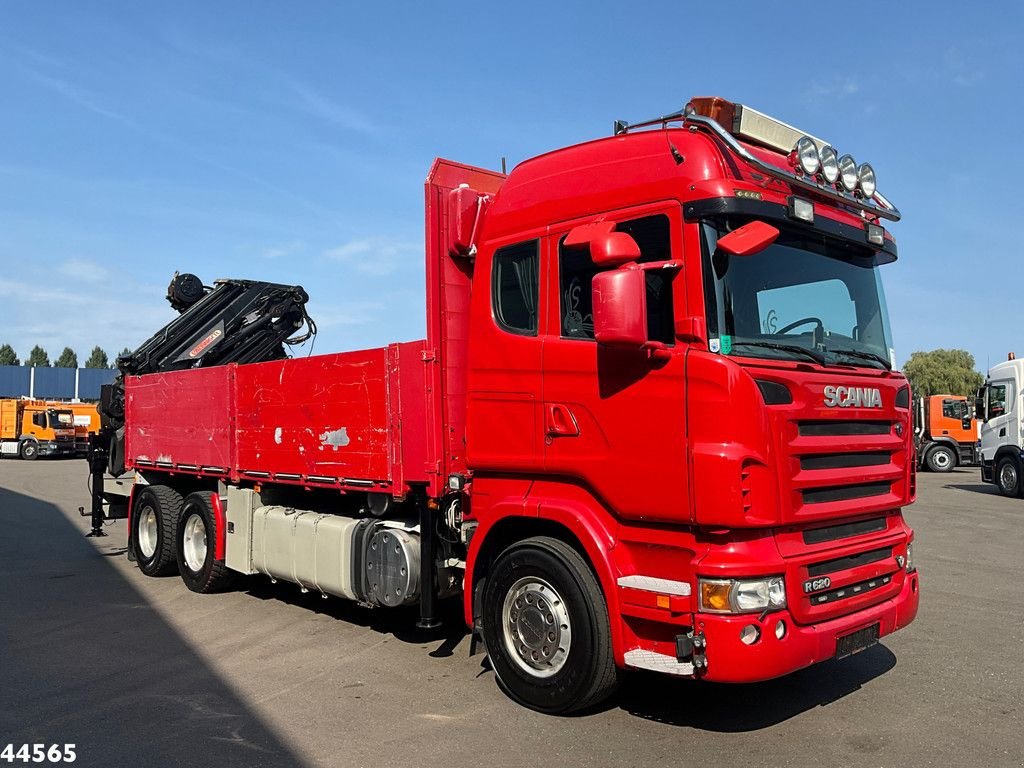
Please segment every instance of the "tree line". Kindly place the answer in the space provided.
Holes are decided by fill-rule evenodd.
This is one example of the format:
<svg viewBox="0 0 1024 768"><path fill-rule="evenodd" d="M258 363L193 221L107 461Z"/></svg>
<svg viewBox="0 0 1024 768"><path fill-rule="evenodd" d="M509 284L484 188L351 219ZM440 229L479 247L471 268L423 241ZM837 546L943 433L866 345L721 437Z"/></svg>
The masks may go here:
<svg viewBox="0 0 1024 768"><path fill-rule="evenodd" d="M78 354L71 347L65 347L55 361L51 364L49 356L45 349L36 344L25 359L24 365L30 367L80 368ZM112 369L116 367L111 361L107 353L101 347L95 346L82 367L93 369ZM12 346L7 343L0 345L0 366L18 366L22 364ZM128 347L121 351L120 356L132 353Z"/></svg>

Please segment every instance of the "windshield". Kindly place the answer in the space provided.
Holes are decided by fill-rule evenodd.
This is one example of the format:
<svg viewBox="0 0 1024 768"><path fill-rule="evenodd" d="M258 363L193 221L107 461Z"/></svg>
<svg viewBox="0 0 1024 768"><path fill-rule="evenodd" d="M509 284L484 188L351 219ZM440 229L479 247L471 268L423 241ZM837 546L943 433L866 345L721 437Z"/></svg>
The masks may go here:
<svg viewBox="0 0 1024 768"><path fill-rule="evenodd" d="M890 368L893 356L887 311L876 259L869 249L811 233L783 230L775 243L753 256L736 257L717 250L717 238L730 230L707 222L701 227L704 253L704 285L710 350L724 354L818 362L822 364Z"/></svg>
<svg viewBox="0 0 1024 768"><path fill-rule="evenodd" d="M66 429L74 427L74 417L72 412L68 410L60 410L50 409L48 413L50 429Z"/></svg>

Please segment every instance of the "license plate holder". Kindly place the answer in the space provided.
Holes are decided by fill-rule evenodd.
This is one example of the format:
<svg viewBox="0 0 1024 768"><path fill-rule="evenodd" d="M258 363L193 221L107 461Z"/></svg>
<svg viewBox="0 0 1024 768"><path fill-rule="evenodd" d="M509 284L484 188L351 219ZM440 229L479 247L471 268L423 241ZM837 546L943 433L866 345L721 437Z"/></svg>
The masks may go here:
<svg viewBox="0 0 1024 768"><path fill-rule="evenodd" d="M880 624L877 623L849 634L837 637L835 658L842 659L860 652L876 644L879 640Z"/></svg>

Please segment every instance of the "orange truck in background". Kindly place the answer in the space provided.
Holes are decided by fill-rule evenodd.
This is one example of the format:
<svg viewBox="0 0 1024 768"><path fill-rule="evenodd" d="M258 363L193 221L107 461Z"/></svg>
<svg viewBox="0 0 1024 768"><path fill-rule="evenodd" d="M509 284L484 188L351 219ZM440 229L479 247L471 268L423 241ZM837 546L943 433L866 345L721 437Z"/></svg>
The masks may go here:
<svg viewBox="0 0 1024 768"><path fill-rule="evenodd" d="M100 431L100 418L97 405L93 403L77 402L79 403L51 403L53 407L70 410L72 412L75 429L75 450L76 454L84 457L88 451L89 436Z"/></svg>
<svg viewBox="0 0 1024 768"><path fill-rule="evenodd" d="M921 468L937 472L950 472L957 466L975 466L979 464L978 424L966 397L947 393L916 398L914 412L914 434L918 460Z"/></svg>
<svg viewBox="0 0 1024 768"><path fill-rule="evenodd" d="M19 457L26 460L33 460L41 456L72 455L76 454L76 442L75 415L68 404L50 403L44 401L13 399L1 399L0 404L0 457Z"/></svg>

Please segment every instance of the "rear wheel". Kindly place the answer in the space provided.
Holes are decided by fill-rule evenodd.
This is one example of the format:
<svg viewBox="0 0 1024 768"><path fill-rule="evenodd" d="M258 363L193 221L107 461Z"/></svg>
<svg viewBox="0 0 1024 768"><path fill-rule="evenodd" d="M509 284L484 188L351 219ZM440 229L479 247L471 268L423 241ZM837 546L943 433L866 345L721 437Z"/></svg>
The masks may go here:
<svg viewBox="0 0 1024 768"><path fill-rule="evenodd" d="M142 489L135 500L132 513L132 539L139 569L148 576L163 576L173 574L177 566L174 547L174 536L182 504L182 495L168 486L152 485Z"/></svg>
<svg viewBox="0 0 1024 768"><path fill-rule="evenodd" d="M31 461L37 459L39 454L39 448L38 443L34 440L26 440L22 442L20 449L20 455L21 459Z"/></svg>
<svg viewBox="0 0 1024 768"><path fill-rule="evenodd" d="M932 448L928 453L926 457L926 464L931 471L941 473L946 473L952 471L955 467L957 462L953 449L943 444Z"/></svg>
<svg viewBox="0 0 1024 768"><path fill-rule="evenodd" d="M996 483L999 491L1002 495L1010 497L1020 497L1022 492L1021 468L1019 463L1014 457L1004 457L998 461L996 468Z"/></svg>
<svg viewBox="0 0 1024 768"><path fill-rule="evenodd" d="M190 590L199 593L208 593L225 590L233 582L233 573L225 567L224 562L215 560L215 545L217 533L217 521L213 509L213 492L202 491L191 494L185 499L177 528L177 561L182 580Z"/></svg>
<svg viewBox="0 0 1024 768"><path fill-rule="evenodd" d="M589 707L611 695L619 677L613 659L608 613L603 593L587 563L574 549L556 538L535 537L509 548L500 556L489 573L483 596L483 633L490 660L501 685L517 702L546 713L564 713Z"/></svg>

